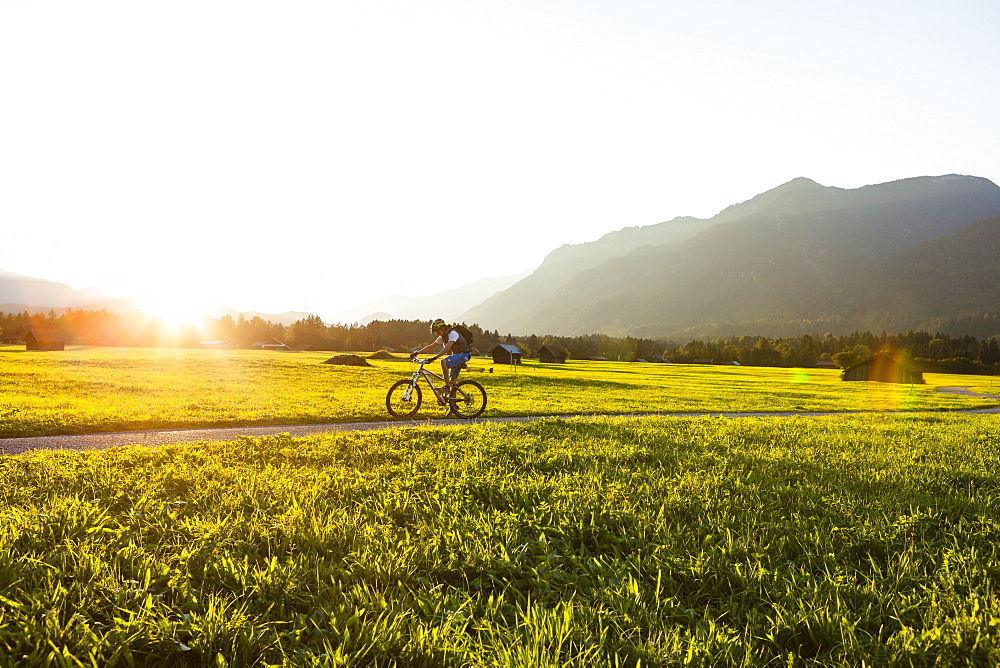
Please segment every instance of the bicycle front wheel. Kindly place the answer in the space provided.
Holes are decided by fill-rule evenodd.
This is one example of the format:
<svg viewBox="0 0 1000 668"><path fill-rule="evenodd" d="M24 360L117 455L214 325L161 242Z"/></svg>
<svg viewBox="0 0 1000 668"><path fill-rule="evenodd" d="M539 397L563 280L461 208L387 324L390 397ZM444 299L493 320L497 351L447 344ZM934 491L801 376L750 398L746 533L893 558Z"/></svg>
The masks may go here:
<svg viewBox="0 0 1000 668"><path fill-rule="evenodd" d="M386 406L389 413L396 417L404 418L411 417L419 410L422 399L421 388L410 380L399 380L389 390L386 397Z"/></svg>
<svg viewBox="0 0 1000 668"><path fill-rule="evenodd" d="M476 381L467 380L457 383L453 399L449 399L451 410L457 417L469 419L477 417L485 410L487 403L487 397L485 389Z"/></svg>

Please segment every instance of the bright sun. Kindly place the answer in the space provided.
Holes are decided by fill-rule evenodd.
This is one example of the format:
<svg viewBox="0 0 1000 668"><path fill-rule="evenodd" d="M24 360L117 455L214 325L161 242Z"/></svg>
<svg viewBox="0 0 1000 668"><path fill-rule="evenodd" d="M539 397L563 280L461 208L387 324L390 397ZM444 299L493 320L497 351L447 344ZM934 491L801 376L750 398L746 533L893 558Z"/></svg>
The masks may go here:
<svg viewBox="0 0 1000 668"><path fill-rule="evenodd" d="M161 320L164 325L171 327L179 327L187 325L198 325L209 312L208 306L188 297L173 295L159 294L157 295L145 295L140 300L140 307L148 314Z"/></svg>

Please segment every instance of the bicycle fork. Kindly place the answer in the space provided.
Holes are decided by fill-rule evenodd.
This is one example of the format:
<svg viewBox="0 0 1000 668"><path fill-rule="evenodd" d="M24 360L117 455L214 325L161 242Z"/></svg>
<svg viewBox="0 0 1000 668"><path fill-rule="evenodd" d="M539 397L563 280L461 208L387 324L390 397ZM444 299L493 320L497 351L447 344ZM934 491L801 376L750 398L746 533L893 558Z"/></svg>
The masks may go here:
<svg viewBox="0 0 1000 668"><path fill-rule="evenodd" d="M411 378L411 383L407 386L403 393L402 398L403 402L409 402L412 400L412 396L418 380L416 374Z"/></svg>

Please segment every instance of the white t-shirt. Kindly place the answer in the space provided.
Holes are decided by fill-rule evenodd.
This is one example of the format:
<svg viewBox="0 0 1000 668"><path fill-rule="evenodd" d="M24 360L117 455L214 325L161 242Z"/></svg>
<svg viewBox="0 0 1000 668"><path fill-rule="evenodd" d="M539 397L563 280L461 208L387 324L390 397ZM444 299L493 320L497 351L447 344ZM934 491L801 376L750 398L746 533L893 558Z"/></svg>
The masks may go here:
<svg viewBox="0 0 1000 668"><path fill-rule="evenodd" d="M459 333L455 330L451 330L448 335L448 341L453 342L451 343L457 342L460 337ZM446 344L442 337L438 336L435 343L444 346Z"/></svg>

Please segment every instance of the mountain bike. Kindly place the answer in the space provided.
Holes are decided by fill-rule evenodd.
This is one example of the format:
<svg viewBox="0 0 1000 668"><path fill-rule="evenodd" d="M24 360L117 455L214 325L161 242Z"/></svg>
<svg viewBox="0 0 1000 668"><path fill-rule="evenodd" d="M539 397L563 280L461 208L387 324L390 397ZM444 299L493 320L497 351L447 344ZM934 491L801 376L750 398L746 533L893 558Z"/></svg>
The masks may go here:
<svg viewBox="0 0 1000 668"><path fill-rule="evenodd" d="M386 406L389 413L395 417L404 418L413 416L420 408L422 401L422 392L418 381L422 378L430 388L439 405L445 408L445 415L453 414L458 417L469 419L477 417L484 411L487 404L487 395L485 390L478 382L467 380L458 382L450 393L442 376L427 370L425 366L430 360L422 360L414 357L410 360L418 365L409 379L401 380L392 385L386 396ZM435 386L432 378L442 381L440 386Z"/></svg>

